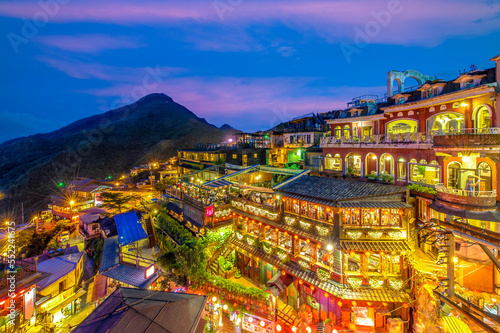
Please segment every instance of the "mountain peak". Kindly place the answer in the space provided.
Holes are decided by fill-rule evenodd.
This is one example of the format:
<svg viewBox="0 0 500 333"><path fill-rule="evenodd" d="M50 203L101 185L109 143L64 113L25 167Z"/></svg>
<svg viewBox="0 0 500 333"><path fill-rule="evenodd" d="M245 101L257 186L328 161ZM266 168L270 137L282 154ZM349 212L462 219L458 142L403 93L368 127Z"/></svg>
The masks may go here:
<svg viewBox="0 0 500 333"><path fill-rule="evenodd" d="M151 93L141 98L136 102L139 103L140 103L152 101L158 101L173 102L173 99L167 95L163 93Z"/></svg>

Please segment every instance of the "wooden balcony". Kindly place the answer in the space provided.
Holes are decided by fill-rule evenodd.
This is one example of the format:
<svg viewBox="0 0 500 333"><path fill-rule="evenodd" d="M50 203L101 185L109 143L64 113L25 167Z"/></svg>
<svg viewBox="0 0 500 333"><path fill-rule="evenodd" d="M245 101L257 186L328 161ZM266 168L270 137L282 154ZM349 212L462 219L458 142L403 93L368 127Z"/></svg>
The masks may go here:
<svg viewBox="0 0 500 333"><path fill-rule="evenodd" d="M359 227L361 226L354 227L351 225L344 225L341 229L340 238L347 240L373 241L378 240L384 241L401 240L406 240L408 236L407 230L405 228L391 227L381 227L375 226Z"/></svg>
<svg viewBox="0 0 500 333"><path fill-rule="evenodd" d="M352 136L348 138L344 137L337 138L333 136L320 138L320 147L323 148L394 148L421 149L430 149L432 146L432 135L428 133L420 132L418 133L405 133L396 135L392 134L365 135L354 137Z"/></svg>
<svg viewBox="0 0 500 333"><path fill-rule="evenodd" d="M448 148L458 150L465 147L470 148L487 148L500 146L500 128L486 128L478 129L472 128L474 129L462 129L454 131L436 131L432 133L433 139L433 146L436 148Z"/></svg>
<svg viewBox="0 0 500 333"><path fill-rule="evenodd" d="M434 186L437 192L437 198L438 200L450 203L456 206L476 207L480 209L495 209L496 205L496 197L497 195L496 190L490 191L469 191L458 189L448 188L441 183Z"/></svg>

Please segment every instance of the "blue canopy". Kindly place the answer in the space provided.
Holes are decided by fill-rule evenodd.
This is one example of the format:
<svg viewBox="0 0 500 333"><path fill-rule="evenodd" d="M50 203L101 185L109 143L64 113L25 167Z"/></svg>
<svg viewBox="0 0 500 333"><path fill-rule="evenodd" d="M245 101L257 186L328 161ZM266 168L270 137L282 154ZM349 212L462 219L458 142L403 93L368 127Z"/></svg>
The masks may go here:
<svg viewBox="0 0 500 333"><path fill-rule="evenodd" d="M134 242L140 240L145 239L148 237L137 216L135 212L131 211L131 212L124 213L116 215L114 217L117 229L120 247Z"/></svg>

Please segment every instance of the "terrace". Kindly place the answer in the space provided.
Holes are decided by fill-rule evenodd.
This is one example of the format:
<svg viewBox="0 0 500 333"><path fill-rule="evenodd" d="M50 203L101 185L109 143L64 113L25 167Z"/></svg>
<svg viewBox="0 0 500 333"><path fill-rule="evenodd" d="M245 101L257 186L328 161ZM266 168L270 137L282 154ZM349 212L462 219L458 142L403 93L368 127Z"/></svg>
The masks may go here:
<svg viewBox="0 0 500 333"><path fill-rule="evenodd" d="M434 147L454 147L458 148L467 147L487 147L500 146L500 128L471 128L467 129L461 129L445 131L433 131L433 143Z"/></svg>
<svg viewBox="0 0 500 333"><path fill-rule="evenodd" d="M481 208L485 209L489 208L494 210L496 206L496 197L497 195L496 190L490 191L471 191L459 189L450 188L441 183L434 185L437 192L437 199L458 206L465 206Z"/></svg>
<svg viewBox="0 0 500 333"><path fill-rule="evenodd" d="M368 148L372 147L377 148L397 148L420 149L430 149L432 146L432 134L423 132L417 133L387 134L362 135L360 136L326 136L320 139L320 148L336 148L340 147L353 148Z"/></svg>

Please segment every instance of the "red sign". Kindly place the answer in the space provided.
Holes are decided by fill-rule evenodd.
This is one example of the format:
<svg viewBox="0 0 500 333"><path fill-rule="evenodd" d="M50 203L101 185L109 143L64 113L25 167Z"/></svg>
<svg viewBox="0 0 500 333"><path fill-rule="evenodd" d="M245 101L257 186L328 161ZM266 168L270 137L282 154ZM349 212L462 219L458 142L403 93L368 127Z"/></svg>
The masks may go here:
<svg viewBox="0 0 500 333"><path fill-rule="evenodd" d="M214 206L209 206L207 207L206 208L205 215L208 217L210 217L214 215Z"/></svg>

